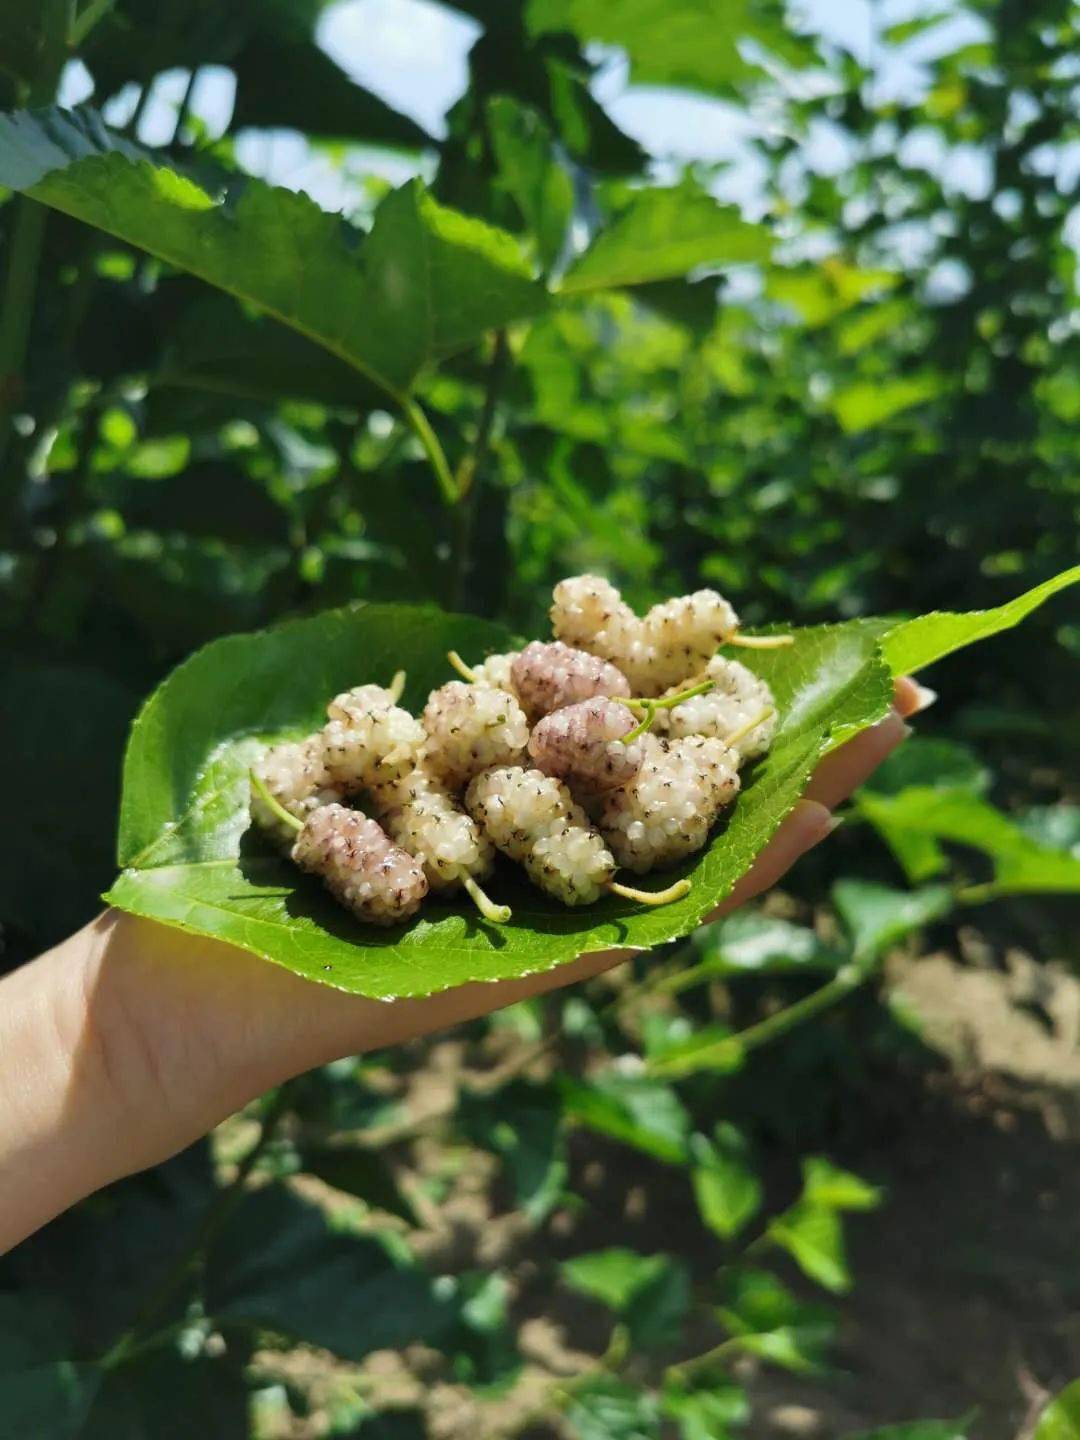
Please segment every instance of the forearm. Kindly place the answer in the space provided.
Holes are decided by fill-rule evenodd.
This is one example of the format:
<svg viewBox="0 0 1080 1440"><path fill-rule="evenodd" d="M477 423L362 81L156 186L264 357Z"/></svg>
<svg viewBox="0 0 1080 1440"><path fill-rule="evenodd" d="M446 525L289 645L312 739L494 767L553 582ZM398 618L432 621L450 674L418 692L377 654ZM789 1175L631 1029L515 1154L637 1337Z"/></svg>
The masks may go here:
<svg viewBox="0 0 1080 1440"><path fill-rule="evenodd" d="M176 1002L191 991L189 982L169 985L162 969L155 990L151 955L165 947L171 962L196 959L171 946L161 928L109 912L50 951L0 980L0 1253L95 1189L174 1154L248 1097L243 1073L222 1068L209 1053L213 1030Z"/></svg>
<svg viewBox="0 0 1080 1440"><path fill-rule="evenodd" d="M95 1052L80 1022L86 1008L81 991L85 976L81 963L70 967L64 946L7 976L0 984L0 1253L48 1219L111 1178L109 1165L115 1153L116 1127L100 1054Z"/></svg>
<svg viewBox="0 0 1080 1440"><path fill-rule="evenodd" d="M471 985L423 999L381 1003L315 985L240 950L115 912L108 912L59 946L0 981L0 1253L94 1190L169 1157L269 1087L339 1055L377 1049L456 1024L551 986L599 972L619 959L615 952L586 957L554 975L492 985Z"/></svg>

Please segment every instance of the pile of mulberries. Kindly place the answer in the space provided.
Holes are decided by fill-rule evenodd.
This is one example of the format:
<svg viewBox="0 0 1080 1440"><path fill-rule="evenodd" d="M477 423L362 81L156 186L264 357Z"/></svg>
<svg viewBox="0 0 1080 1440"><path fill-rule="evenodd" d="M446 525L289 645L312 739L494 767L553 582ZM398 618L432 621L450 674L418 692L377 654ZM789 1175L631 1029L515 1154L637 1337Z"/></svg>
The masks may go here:
<svg viewBox="0 0 1080 1440"><path fill-rule="evenodd" d="M363 922L396 925L414 916L429 892L445 895L464 890L489 922L506 923L511 912L489 898L479 883L492 875L496 850L521 866L534 886L568 906L588 905L610 892L645 903L663 903L687 893L689 881L653 893L628 887L615 877L619 866L638 875L672 866L699 850L740 789L740 766L768 751L779 722L770 688L752 669L715 652L724 643L766 648L791 642L786 636L743 637L730 604L711 589L672 599L638 617L607 580L584 574L556 585L551 613L555 637L469 665L452 651L448 660L461 677L432 691L419 719L400 704L405 677L399 673L387 687L366 683L333 698L320 732L267 747L251 770L253 821L304 870L319 877L333 896Z"/></svg>

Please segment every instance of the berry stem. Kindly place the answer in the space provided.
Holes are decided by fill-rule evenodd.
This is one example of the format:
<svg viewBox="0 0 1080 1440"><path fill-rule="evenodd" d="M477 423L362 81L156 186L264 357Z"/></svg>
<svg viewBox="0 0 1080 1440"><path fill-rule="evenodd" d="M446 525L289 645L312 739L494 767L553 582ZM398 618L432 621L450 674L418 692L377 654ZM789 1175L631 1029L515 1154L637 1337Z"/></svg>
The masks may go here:
<svg viewBox="0 0 1080 1440"><path fill-rule="evenodd" d="M406 672L403 670L397 670L394 675L389 686L387 688L388 693L395 704L399 701L403 693L406 680Z"/></svg>
<svg viewBox="0 0 1080 1440"><path fill-rule="evenodd" d="M509 906L495 904L486 894L473 877L466 875L463 879L463 886L476 905L483 918L494 924L504 924L509 922L512 912Z"/></svg>
<svg viewBox="0 0 1080 1440"><path fill-rule="evenodd" d="M652 701L647 700L643 702L645 710L645 716L630 732L618 738L622 744L629 744L639 736L651 728L655 720L656 706Z"/></svg>
<svg viewBox="0 0 1080 1440"><path fill-rule="evenodd" d="M754 636L737 634L731 637L726 643L737 647L766 650L786 647L794 643L795 637L790 634L784 634L760 636Z"/></svg>
<svg viewBox="0 0 1080 1440"><path fill-rule="evenodd" d="M286 810L270 792L256 772L252 769L249 773L251 783L261 798L277 819L291 828L297 833L303 829L303 822Z"/></svg>
<svg viewBox="0 0 1080 1440"><path fill-rule="evenodd" d="M687 700L708 692L714 687L714 681L707 679L690 688L667 697L657 699L613 697L636 712L646 707L651 707L655 710L672 708Z"/></svg>
<svg viewBox="0 0 1080 1440"><path fill-rule="evenodd" d="M450 650L447 654L447 658L453 669L465 680L469 683L476 683L476 672L466 664L456 650Z"/></svg>
<svg viewBox="0 0 1080 1440"><path fill-rule="evenodd" d="M775 713L774 708L766 706L757 716L746 722L732 733L723 739L723 743L730 749L734 748L737 743L748 735L760 725L766 721Z"/></svg>
<svg viewBox="0 0 1080 1440"><path fill-rule="evenodd" d="M613 881L609 882L607 887L611 893L652 906L662 906L687 896L692 887L689 879L682 879L674 883L665 890L656 892L648 892Z"/></svg>

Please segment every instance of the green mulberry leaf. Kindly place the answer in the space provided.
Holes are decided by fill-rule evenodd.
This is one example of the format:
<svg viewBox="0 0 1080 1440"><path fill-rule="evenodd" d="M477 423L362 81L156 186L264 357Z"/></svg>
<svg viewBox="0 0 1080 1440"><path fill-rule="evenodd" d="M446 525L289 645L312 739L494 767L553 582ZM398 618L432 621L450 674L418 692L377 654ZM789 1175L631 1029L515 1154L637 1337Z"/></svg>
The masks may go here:
<svg viewBox="0 0 1080 1440"><path fill-rule="evenodd" d="M262 745L308 733L320 723L329 697L366 680L386 682L398 667L409 673L406 703L416 711L430 690L450 678L447 649L474 657L511 647L515 638L496 625L423 607L371 605L328 612L259 633L226 637L198 652L170 676L145 704L133 727L125 762L119 852L123 872L106 898L123 909L240 946L308 978L376 998L428 994L470 981L501 979L548 971L582 953L618 946L645 949L692 931L731 890L799 799L822 754L889 713L893 676L879 653L878 638L890 626L862 621L797 630L791 647L742 653L772 686L782 720L771 753L747 774L743 791L706 849L677 868L694 882L687 897L651 911L613 896L593 906L566 910L531 887L516 868L502 864L491 882L492 893L515 911L511 923L493 929L461 903L432 897L409 925L390 932L361 926L306 877L249 831L247 771ZM950 625L950 649L964 643L965 617L937 617ZM985 611L966 619L971 639L988 633ZM1001 629L1014 622L1020 600L1001 610Z"/></svg>
<svg viewBox="0 0 1080 1440"><path fill-rule="evenodd" d="M1032 1440L1080 1440L1080 1379L1072 1383L1053 1400L1041 1415Z"/></svg>
<svg viewBox="0 0 1080 1440"><path fill-rule="evenodd" d="M675 187L634 190L627 206L599 233L587 251L571 266L561 282L564 293L576 293L613 287L632 286L683 276L695 267L737 264L767 259L772 244L767 229L743 220L736 207L722 205L698 186L688 181Z"/></svg>
<svg viewBox="0 0 1080 1440"><path fill-rule="evenodd" d="M533 280L512 236L436 203L417 180L386 196L366 237L318 207L309 198L245 177L212 187L162 165L108 129L94 111L53 109L0 115L0 186L7 186L122 239L254 305L314 341L398 398L403 398L425 363L471 344L490 329L545 309L548 296Z"/></svg>

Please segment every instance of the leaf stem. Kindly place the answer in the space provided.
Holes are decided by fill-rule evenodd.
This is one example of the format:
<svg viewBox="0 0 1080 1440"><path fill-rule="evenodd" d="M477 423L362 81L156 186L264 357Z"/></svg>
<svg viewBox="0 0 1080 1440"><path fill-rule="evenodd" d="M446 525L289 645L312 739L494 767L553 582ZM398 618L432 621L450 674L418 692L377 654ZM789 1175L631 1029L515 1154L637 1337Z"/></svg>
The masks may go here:
<svg viewBox="0 0 1080 1440"><path fill-rule="evenodd" d="M743 1051L753 1050L762 1046L819 1014L849 994L868 978L868 972L852 964L845 964L832 979L800 1000L732 1037Z"/></svg>
<svg viewBox="0 0 1080 1440"><path fill-rule="evenodd" d="M286 810L270 792L260 777L252 769L249 774L251 784L261 798L277 819L298 833L303 829L303 822Z"/></svg>
<svg viewBox="0 0 1080 1440"><path fill-rule="evenodd" d="M170 150L181 142L181 133L190 115L193 95L200 73L200 66L195 66L191 69L184 91L177 109L172 136L169 145Z"/></svg>
<svg viewBox="0 0 1080 1440"><path fill-rule="evenodd" d="M656 892L645 891L614 881L610 881L607 887L609 891L623 898L629 899L651 906L662 906L683 898L690 892L692 885L690 880L685 878L675 882L664 890Z"/></svg>
<svg viewBox="0 0 1080 1440"><path fill-rule="evenodd" d="M1006 892L995 881L959 887L954 893L954 898L957 903L967 905L974 905L988 902L998 898Z"/></svg>
<svg viewBox="0 0 1080 1440"><path fill-rule="evenodd" d="M677 1383L699 1369L707 1368L728 1356L742 1344L742 1336L731 1336L708 1350L685 1360L668 1365L664 1372L664 1379L670 1382Z"/></svg>
<svg viewBox="0 0 1080 1440"><path fill-rule="evenodd" d="M0 314L0 466L2 468L12 429L12 415L22 396L23 372L34 308L34 302L46 212L42 205L21 195L15 201L2 310ZM19 477L13 473L10 479L14 489Z"/></svg>
<svg viewBox="0 0 1080 1440"><path fill-rule="evenodd" d="M95 27L114 7L115 0L90 0L83 10L71 23L68 38L69 47L74 50L80 46Z"/></svg>
<svg viewBox="0 0 1080 1440"><path fill-rule="evenodd" d="M869 977L870 971L851 962L842 967L832 979L800 1000L740 1032L734 1033L698 1051L684 1061L667 1061L662 1057L646 1065L647 1073L656 1077L677 1078L708 1063L712 1057L727 1054L743 1055L761 1047L818 1015L860 986ZM679 987L672 986L670 979L658 987L663 993L675 993Z"/></svg>
<svg viewBox="0 0 1080 1440"><path fill-rule="evenodd" d="M509 906L496 904L489 898L472 876L465 875L462 882L465 889L476 905L483 918L494 924L507 924L513 915Z"/></svg>
<svg viewBox="0 0 1080 1440"><path fill-rule="evenodd" d="M727 978L724 972L718 972L706 959L695 964L660 977L655 983L656 992L665 995L676 995L711 978Z"/></svg>
<svg viewBox="0 0 1080 1440"><path fill-rule="evenodd" d="M137 132L154 87L154 80L150 79L140 87L136 102L131 114L120 130L120 134L128 134L137 139Z"/></svg>
<svg viewBox="0 0 1080 1440"><path fill-rule="evenodd" d="M472 445L460 463L455 478L457 501L449 601L452 608L465 609L468 581L472 558L473 534L485 463L489 455L498 399L510 352L505 332L499 329L495 334L491 358L488 368L482 408Z"/></svg>
<svg viewBox="0 0 1080 1440"><path fill-rule="evenodd" d="M458 488L441 444L424 411L414 400L406 396L400 396L400 403L403 415L424 450L433 471L442 501L452 510L459 502Z"/></svg>
<svg viewBox="0 0 1080 1440"><path fill-rule="evenodd" d="M470 493L489 450L500 388L509 355L509 349L505 332L499 329L495 334L491 358L488 369L483 405L472 446L458 467L456 478L458 495L463 499Z"/></svg>

